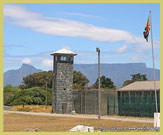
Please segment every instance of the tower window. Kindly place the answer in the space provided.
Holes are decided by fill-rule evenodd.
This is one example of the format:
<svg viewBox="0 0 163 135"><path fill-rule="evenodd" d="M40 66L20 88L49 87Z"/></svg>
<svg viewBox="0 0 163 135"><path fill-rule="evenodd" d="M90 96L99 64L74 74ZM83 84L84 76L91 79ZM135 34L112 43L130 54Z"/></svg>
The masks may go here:
<svg viewBox="0 0 163 135"><path fill-rule="evenodd" d="M69 56L68 59L68 61L73 61L73 57Z"/></svg>
<svg viewBox="0 0 163 135"><path fill-rule="evenodd" d="M60 58L61 61L66 61L66 56L61 56L61 60Z"/></svg>

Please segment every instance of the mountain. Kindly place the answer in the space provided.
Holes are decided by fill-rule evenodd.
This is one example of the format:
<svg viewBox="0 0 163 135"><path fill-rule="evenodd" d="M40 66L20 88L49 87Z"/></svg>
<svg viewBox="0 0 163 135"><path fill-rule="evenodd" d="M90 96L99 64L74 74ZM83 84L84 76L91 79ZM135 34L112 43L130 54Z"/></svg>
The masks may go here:
<svg viewBox="0 0 163 135"><path fill-rule="evenodd" d="M131 75L134 74L140 73L142 74L146 74L148 79L149 80L153 80L153 69L151 68L147 68L145 63L127 63L125 64L101 64L100 67L101 72L101 76L104 75L107 77L111 78L111 79L117 87L121 87L122 86L124 81L127 80L131 80ZM87 77L90 81L89 85L92 85L96 80L98 76L98 65L96 64L75 64L74 67L75 70L80 71ZM160 80L160 70L156 69L156 80Z"/></svg>
<svg viewBox="0 0 163 135"><path fill-rule="evenodd" d="M31 65L27 64L23 64L21 67L21 68L14 70L10 70L4 73L4 86L8 85L9 84L13 85L14 86L20 86L18 85L22 84L23 78L24 77L30 74L32 74L36 72L40 72L43 70L37 69Z"/></svg>
<svg viewBox="0 0 163 135"><path fill-rule="evenodd" d="M111 79L117 87L121 87L124 81L126 80L130 80L132 74L138 74L136 73L146 74L149 81L153 79L153 69L151 68L147 68L145 63L127 63L125 64L102 64L100 65L101 71L101 76L104 75L107 77L111 78ZM24 64L23 64L21 68L17 70L10 70L4 73L4 86L8 84L10 84L14 86L17 86L21 84L22 80L22 78L30 74L32 74L36 72L41 72L41 70L37 69L30 65ZM96 64L74 64L74 70L80 71L81 72L88 78L90 82L89 85L90 85L94 84L97 78L98 69L98 65ZM156 69L156 79L159 80L160 80L160 70Z"/></svg>

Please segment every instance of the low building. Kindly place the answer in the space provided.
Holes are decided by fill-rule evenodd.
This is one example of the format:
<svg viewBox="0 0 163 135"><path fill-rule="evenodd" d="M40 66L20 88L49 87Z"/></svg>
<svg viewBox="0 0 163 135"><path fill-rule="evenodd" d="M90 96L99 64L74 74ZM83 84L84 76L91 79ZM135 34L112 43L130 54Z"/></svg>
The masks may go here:
<svg viewBox="0 0 163 135"><path fill-rule="evenodd" d="M135 82L130 84L126 86L116 90L101 90L101 114L104 115L111 115L130 116L149 117L153 117L154 113L156 110L155 95L154 82L152 81L137 81ZM73 109L76 113L89 114L98 114L98 90L76 90L78 91L73 91ZM160 113L160 81L156 81L157 100L158 110Z"/></svg>
<svg viewBox="0 0 163 135"><path fill-rule="evenodd" d="M154 81L137 81L135 82L130 84L117 90L118 96L118 101L119 115L132 116L142 116L153 117L154 113L155 112L156 112L155 92L154 85ZM156 81L157 100L158 112L160 112L160 81Z"/></svg>

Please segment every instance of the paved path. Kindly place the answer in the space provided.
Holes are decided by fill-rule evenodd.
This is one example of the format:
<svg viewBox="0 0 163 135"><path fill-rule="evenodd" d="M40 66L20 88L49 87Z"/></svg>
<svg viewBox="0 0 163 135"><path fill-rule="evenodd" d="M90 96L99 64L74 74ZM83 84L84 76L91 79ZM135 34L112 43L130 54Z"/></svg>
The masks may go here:
<svg viewBox="0 0 163 135"><path fill-rule="evenodd" d="M8 106L3 106L3 109L6 110L11 110L12 107Z"/></svg>
<svg viewBox="0 0 163 135"><path fill-rule="evenodd" d="M75 115L67 114L60 114L50 113L34 112L24 112L14 111L10 111L4 110L5 115L6 114L11 113L21 114L30 115L45 116L49 116L62 117L67 117L80 118L93 119L97 119L98 116L96 115L82 115L78 114L80 115L76 114ZM106 116L102 116L101 119L109 120L124 121L136 122L143 123L152 123L155 121L152 119L136 118L126 118L122 117Z"/></svg>

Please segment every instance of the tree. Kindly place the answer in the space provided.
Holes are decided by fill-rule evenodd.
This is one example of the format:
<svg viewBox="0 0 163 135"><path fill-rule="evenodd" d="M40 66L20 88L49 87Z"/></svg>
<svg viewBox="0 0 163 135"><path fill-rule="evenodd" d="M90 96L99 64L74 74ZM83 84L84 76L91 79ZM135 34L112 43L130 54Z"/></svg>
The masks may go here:
<svg viewBox="0 0 163 135"><path fill-rule="evenodd" d="M126 80L125 82L124 80L123 86L126 86L134 82L133 80Z"/></svg>
<svg viewBox="0 0 163 135"><path fill-rule="evenodd" d="M88 85L89 81L86 76L85 76L79 71L74 71L73 74L73 87L75 88L79 88L84 87Z"/></svg>
<svg viewBox="0 0 163 135"><path fill-rule="evenodd" d="M26 89L28 87L25 85L19 85L19 88L22 90Z"/></svg>
<svg viewBox="0 0 163 135"><path fill-rule="evenodd" d="M9 84L10 85L5 86L4 89L4 93L10 92L11 93L15 93L21 90L20 89L19 87L13 87L13 86Z"/></svg>
<svg viewBox="0 0 163 135"><path fill-rule="evenodd" d="M21 91L19 87L13 87L12 85L8 85L4 87L4 91L3 96L4 102L10 97L19 92L20 91Z"/></svg>
<svg viewBox="0 0 163 135"><path fill-rule="evenodd" d="M101 76L100 78L101 86L100 84L101 88L108 88L115 89L115 85L114 84L111 80L110 78L106 78L105 76ZM97 78L95 83L94 86L95 87L97 88L98 86L98 78Z"/></svg>
<svg viewBox="0 0 163 135"><path fill-rule="evenodd" d="M147 79L146 75L145 74L141 74L140 73L131 75L132 77L132 81L146 81Z"/></svg>
<svg viewBox="0 0 163 135"><path fill-rule="evenodd" d="M13 86L9 84L8 85L4 87L4 91L6 92L10 92L13 88Z"/></svg>
<svg viewBox="0 0 163 135"><path fill-rule="evenodd" d="M50 88L52 88L53 71L45 71L43 72L35 73L31 75L29 75L23 78L23 82L26 86L27 88L31 88L36 86L40 87L45 85L47 81L47 86Z"/></svg>
<svg viewBox="0 0 163 135"><path fill-rule="evenodd" d="M130 84L136 81L146 81L147 79L146 75L145 74L141 74L140 73L131 75L133 77L131 78L133 79L124 81L123 86L129 85Z"/></svg>
<svg viewBox="0 0 163 135"><path fill-rule="evenodd" d="M22 89L30 88L38 86L39 87L45 86L45 85L47 81L47 84L48 88L52 88L52 87L53 71L45 71L43 72L35 73L31 75L29 75L23 78L23 81L24 85L20 85L19 88ZM73 71L73 87L78 88L84 87L88 85L89 81L86 76L84 76L81 72L77 71Z"/></svg>
<svg viewBox="0 0 163 135"><path fill-rule="evenodd" d="M22 106L27 105L43 105L45 104L46 94L45 88L37 87L32 87L34 88L30 88L28 89L22 90L18 92L14 95L5 100L4 104L10 106L15 105L24 105ZM49 88L47 89L48 93L48 105L51 105L52 99L52 92L51 88Z"/></svg>
<svg viewBox="0 0 163 135"><path fill-rule="evenodd" d="M40 97L36 97L33 99L33 103L39 105L43 102L41 98Z"/></svg>

